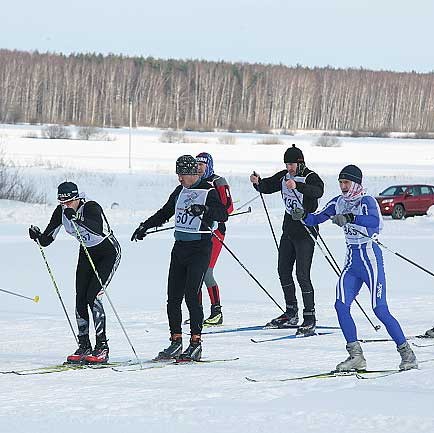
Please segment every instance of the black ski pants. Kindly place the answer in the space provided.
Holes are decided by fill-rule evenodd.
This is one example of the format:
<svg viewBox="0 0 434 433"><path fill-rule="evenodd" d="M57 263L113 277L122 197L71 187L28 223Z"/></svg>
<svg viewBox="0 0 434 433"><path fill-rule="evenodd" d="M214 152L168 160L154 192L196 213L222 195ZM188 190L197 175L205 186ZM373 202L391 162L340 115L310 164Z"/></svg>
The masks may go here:
<svg viewBox="0 0 434 433"><path fill-rule="evenodd" d="M202 285L204 276L209 264L212 245L211 239L207 238L202 240L192 241L175 241L171 254L171 259L168 278L168 288L167 311L170 330L171 334L181 334L182 312L181 306L184 296L190 316L190 327L191 335L201 334L203 322L203 309L198 295Z"/></svg>
<svg viewBox="0 0 434 433"><path fill-rule="evenodd" d="M310 313L314 312L314 290L311 282L310 273L314 249L314 242L310 237L298 239L293 239L284 233L280 240L278 256L278 272L285 299L286 307L297 306L296 292L293 277L293 273L294 263L296 266L296 277L301 289L304 306L304 313Z"/></svg>
<svg viewBox="0 0 434 433"><path fill-rule="evenodd" d="M89 334L89 319L88 306L92 312L96 336L105 336L106 326L106 321L105 314L101 298L98 294L103 291L101 285L82 246L80 246L78 262L76 272L76 317L79 331L79 335L84 335ZM117 268L120 261L121 253L119 244L112 234L97 246L87 248L104 287L108 285Z"/></svg>

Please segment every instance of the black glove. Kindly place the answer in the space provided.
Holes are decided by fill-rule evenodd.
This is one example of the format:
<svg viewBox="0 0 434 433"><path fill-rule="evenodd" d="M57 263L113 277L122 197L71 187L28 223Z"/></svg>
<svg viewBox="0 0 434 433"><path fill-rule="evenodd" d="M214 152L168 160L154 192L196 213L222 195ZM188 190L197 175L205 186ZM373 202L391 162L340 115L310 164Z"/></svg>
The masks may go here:
<svg viewBox="0 0 434 433"><path fill-rule="evenodd" d="M143 240L144 237L146 237L147 233L146 234L147 231L150 227L146 224L142 222L134 232L131 237L131 241Z"/></svg>
<svg viewBox="0 0 434 433"><path fill-rule="evenodd" d="M348 223L353 223L355 218L354 214L350 213L346 213L348 214L338 214L333 216L332 219L332 223L337 225L340 227L342 227Z"/></svg>
<svg viewBox="0 0 434 433"><path fill-rule="evenodd" d="M299 221L305 218L306 214L303 208L294 208L291 212L291 216L294 221Z"/></svg>
<svg viewBox="0 0 434 433"><path fill-rule="evenodd" d="M77 215L75 210L72 208L66 207L63 212L65 216L68 220L75 220L77 219Z"/></svg>
<svg viewBox="0 0 434 433"><path fill-rule="evenodd" d="M205 213L208 209L209 208L205 205L197 204L192 204L187 210L188 214L189 214L196 217L201 215Z"/></svg>
<svg viewBox="0 0 434 433"><path fill-rule="evenodd" d="M30 238L36 242L38 240L39 240L42 234L39 228L39 227L31 225L29 229L29 234Z"/></svg>

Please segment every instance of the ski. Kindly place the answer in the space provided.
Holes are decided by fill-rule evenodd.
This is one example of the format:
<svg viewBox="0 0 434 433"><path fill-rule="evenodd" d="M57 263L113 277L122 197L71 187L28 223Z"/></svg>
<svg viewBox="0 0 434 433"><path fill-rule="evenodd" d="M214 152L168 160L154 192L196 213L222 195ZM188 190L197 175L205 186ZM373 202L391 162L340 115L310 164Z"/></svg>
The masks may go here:
<svg viewBox="0 0 434 433"><path fill-rule="evenodd" d="M132 365L132 361L128 361L124 362L111 362L103 364L81 364L65 363L56 365L41 367L30 369L14 370L4 371L0 371L0 374L11 374L23 376L30 375L38 375L56 373L64 372L72 370L85 370L83 369L94 370L108 368L124 365Z"/></svg>
<svg viewBox="0 0 434 433"><path fill-rule="evenodd" d="M263 325L258 326L254 326L240 327L228 329L220 329L211 331L203 332L202 335L209 334L215 334L230 333L245 332L254 331L271 330L275 330L298 329L298 325L293 325L283 328L267 327ZM337 326L325 326L319 325L315 327L318 329L341 329Z"/></svg>
<svg viewBox="0 0 434 433"><path fill-rule="evenodd" d="M394 341L393 339L389 338L374 338L370 339L359 339L358 341L361 343L370 343L385 342L389 342ZM407 340L411 340L419 338L426 338L426 337L419 335L412 335L414 336L410 336L406 337Z"/></svg>
<svg viewBox="0 0 434 433"><path fill-rule="evenodd" d="M374 376L367 376L362 372L357 373L356 376L357 379L365 380L369 380L381 378L390 376L396 374L408 371L411 371L409 370L404 370L394 369L396 370L391 370L387 372L380 373Z"/></svg>
<svg viewBox="0 0 434 433"><path fill-rule="evenodd" d="M373 379L390 376L391 375L408 371L412 370L386 369L380 369L378 370L355 370L351 371L341 372L335 370L311 375L276 379L277 378L263 379L256 379L248 377L245 377L246 380L250 382L276 382L299 381L307 380L312 379L324 379L336 377L349 376L355 376L359 379ZM434 362L434 358L418 361L419 364Z"/></svg>
<svg viewBox="0 0 434 433"><path fill-rule="evenodd" d="M410 371L417 370L420 368L415 368L411 369L405 370L396 369L392 369L388 371L383 372L371 377L365 377L364 372L360 372L356 375L358 379L366 379L364 380L371 379L376 379L385 377L400 373L408 372ZM427 359L419 361L418 360L418 364L428 363L430 362L434 362L434 358L430 359Z"/></svg>
<svg viewBox="0 0 434 433"><path fill-rule="evenodd" d="M166 360L149 360L143 361L139 364L130 365L126 366L112 367L112 370L117 372L138 371L148 370L156 368L161 368L169 366L180 365L205 364L203 363L215 363L235 361L239 359L237 356L236 358L214 359L203 359L196 361L188 361Z"/></svg>
<svg viewBox="0 0 434 433"><path fill-rule="evenodd" d="M362 373L365 374L379 374L394 371L396 370L371 370L347 371L341 372L334 370L332 371L319 373L310 375L302 376L298 376L286 378L255 379L250 377L244 377L247 381L256 383L263 382L277 382L300 381L314 379L325 379L337 377L348 376L355 376Z"/></svg>
<svg viewBox="0 0 434 433"><path fill-rule="evenodd" d="M251 342L256 343L272 342L277 341L289 339L297 339L316 336L321 336L326 335L333 334L333 332L317 332L319 333L315 333L306 335L300 334L301 335L293 334L285 336L266 339L259 340L255 339L250 339Z"/></svg>
<svg viewBox="0 0 434 433"><path fill-rule="evenodd" d="M415 343L413 342L412 344L413 346L422 348L425 347L430 347L434 346L434 343L430 343L426 344Z"/></svg>

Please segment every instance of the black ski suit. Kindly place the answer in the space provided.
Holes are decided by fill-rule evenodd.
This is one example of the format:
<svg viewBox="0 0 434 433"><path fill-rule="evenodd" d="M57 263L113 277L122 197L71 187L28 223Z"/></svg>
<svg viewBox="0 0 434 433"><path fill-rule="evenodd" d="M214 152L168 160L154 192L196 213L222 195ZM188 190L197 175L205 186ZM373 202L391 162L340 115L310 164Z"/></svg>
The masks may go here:
<svg viewBox="0 0 434 433"><path fill-rule="evenodd" d="M213 226L214 222L225 222L229 218L225 207L221 202L217 192L210 183L201 179L189 188L185 188L181 185L177 186L163 207L143 223L146 230L159 226L166 222L176 213L175 222L175 242L171 254L171 259L168 277L167 300L167 312L171 334L181 334L182 314L181 306L184 296L190 315L190 327L191 335L201 335L203 320L203 310L198 295L202 285L204 276L209 264L212 245L209 227ZM192 203L188 197L189 194L198 195L203 194L204 198L203 203L207 209L201 217L193 217L184 210ZM197 231L189 231L189 223L197 225ZM188 199L184 201L184 195Z"/></svg>
<svg viewBox="0 0 434 433"><path fill-rule="evenodd" d="M101 207L97 202L81 200L76 213L78 219L75 222L94 264L103 285L107 287L119 264L121 256L120 246L113 234ZM105 314L101 298L103 293L101 285L82 246L80 245L78 261L76 272L76 317L80 336L89 334L89 320L88 305L92 312L96 335L105 338L106 324ZM45 247L51 244L54 240L62 225L64 226L67 232L77 238L71 222L64 216L62 206L58 205L52 215L51 220L39 239L40 244Z"/></svg>
<svg viewBox="0 0 434 433"><path fill-rule="evenodd" d="M254 185L255 189L261 193L268 194L280 191L286 207L282 228L283 232L279 243L278 272L286 304L286 308L297 307L297 303L294 280L292 275L294 264L296 264L296 276L301 289L304 306L304 315L314 314L314 291L311 281L310 272L314 249L314 243L307 231L308 230L316 237L317 226L306 229L300 221L294 221L289 213L290 209L297 207L303 207L306 212L314 212L318 206L318 199L323 195L324 185L319 176L305 166L301 173L295 176L297 196L289 190L285 190L284 181L288 174L287 170L283 170L268 178L260 179L258 185Z"/></svg>

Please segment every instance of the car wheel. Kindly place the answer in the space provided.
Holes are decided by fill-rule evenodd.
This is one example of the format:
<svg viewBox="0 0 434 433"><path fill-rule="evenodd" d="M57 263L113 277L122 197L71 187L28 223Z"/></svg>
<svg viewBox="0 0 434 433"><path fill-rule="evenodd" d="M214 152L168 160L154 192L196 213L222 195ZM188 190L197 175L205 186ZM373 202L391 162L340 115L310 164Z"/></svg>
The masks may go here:
<svg viewBox="0 0 434 433"><path fill-rule="evenodd" d="M404 205L398 204L397 205L396 204L392 213L392 218L395 219L401 219L405 217L405 210L403 206Z"/></svg>

